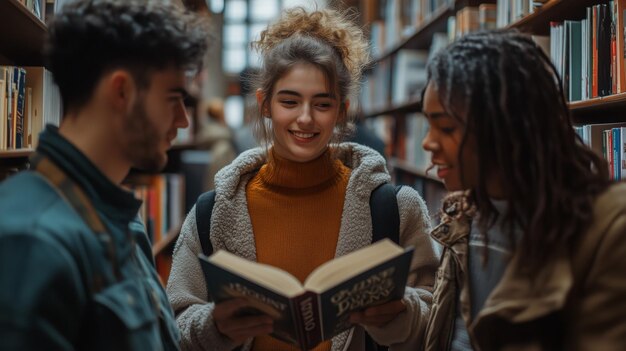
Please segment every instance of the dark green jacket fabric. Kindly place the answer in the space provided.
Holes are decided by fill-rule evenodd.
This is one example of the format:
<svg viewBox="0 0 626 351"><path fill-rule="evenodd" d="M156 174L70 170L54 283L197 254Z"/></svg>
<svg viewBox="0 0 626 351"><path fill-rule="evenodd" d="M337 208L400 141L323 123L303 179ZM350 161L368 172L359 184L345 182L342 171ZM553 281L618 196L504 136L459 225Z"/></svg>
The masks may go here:
<svg viewBox="0 0 626 351"><path fill-rule="evenodd" d="M46 156L69 176L87 195L107 228L115 248L115 258L121 275L116 279L106 249L106 239L96 236L82 219L49 182L35 171L24 171L0 184L0 350L178 350L179 336L174 316L154 267L149 244L144 227L136 215L141 204L133 195L108 180L81 152L59 134L57 128L49 126L41 136L37 151ZM94 273L102 277L102 288L95 289Z"/></svg>

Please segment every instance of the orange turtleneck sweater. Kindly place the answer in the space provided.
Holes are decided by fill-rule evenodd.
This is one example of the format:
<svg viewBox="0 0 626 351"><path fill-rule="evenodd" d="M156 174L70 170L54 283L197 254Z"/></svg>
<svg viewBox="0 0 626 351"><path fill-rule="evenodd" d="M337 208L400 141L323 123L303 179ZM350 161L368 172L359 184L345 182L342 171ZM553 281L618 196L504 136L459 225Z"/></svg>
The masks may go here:
<svg viewBox="0 0 626 351"><path fill-rule="evenodd" d="M338 160L332 158L329 150L316 159L305 163L294 162L281 157L270 150L268 161L247 185L246 192L248 207L256 243L257 261L280 268L290 273L303 282L310 273L320 265L334 258L341 221L346 190L351 171ZM252 351L271 350L275 351L298 350L297 348L269 336L255 337ZM329 340L315 347L314 351L328 351L332 348Z"/></svg>

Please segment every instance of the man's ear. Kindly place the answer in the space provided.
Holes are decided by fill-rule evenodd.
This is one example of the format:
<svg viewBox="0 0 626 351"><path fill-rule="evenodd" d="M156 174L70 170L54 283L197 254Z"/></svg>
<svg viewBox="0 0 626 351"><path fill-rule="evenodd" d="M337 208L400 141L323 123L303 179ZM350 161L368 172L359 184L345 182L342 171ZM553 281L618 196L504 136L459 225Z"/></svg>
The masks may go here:
<svg viewBox="0 0 626 351"><path fill-rule="evenodd" d="M119 112L126 113L130 112L137 97L137 85L135 80L129 72L124 70L116 70L109 74L105 84L106 93L112 108Z"/></svg>
<svg viewBox="0 0 626 351"><path fill-rule="evenodd" d="M265 94L260 87L256 91L256 96L258 107L259 108L261 112L261 116L269 118L270 116L270 112L264 101L265 99Z"/></svg>

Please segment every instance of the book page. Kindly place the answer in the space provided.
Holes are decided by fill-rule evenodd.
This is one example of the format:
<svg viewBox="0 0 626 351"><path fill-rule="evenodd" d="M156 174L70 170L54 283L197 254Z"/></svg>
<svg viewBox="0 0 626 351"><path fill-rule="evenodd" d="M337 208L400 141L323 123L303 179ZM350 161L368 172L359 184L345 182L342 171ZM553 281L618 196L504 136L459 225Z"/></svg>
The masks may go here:
<svg viewBox="0 0 626 351"><path fill-rule="evenodd" d="M304 290L298 279L292 275L278 268L268 265L250 261L223 250L218 250L215 254L208 258L210 262L226 270L230 271L262 286L290 298L302 294Z"/></svg>
<svg viewBox="0 0 626 351"><path fill-rule="evenodd" d="M405 250L388 239L383 239L369 246L325 263L314 270L307 278L304 284L307 290L318 293L322 292L346 280L370 269L392 258L401 255Z"/></svg>

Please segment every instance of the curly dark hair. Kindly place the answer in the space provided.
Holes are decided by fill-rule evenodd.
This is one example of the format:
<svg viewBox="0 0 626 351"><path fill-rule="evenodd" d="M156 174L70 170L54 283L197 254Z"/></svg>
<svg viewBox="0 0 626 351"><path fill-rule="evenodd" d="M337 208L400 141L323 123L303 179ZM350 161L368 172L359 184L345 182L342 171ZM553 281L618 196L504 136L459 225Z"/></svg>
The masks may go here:
<svg viewBox="0 0 626 351"><path fill-rule="evenodd" d="M471 190L480 215L479 227L485 232L500 215L493 206L487 193L486 175L490 170L497 169L502 178L503 189L509 206L503 218L513 243L513 227L520 227L524 233L518 245L529 259L529 269L539 268L542 257L582 235L592 220L594 198L609 185L607 162L581 143L573 128L562 85L554 65L532 38L515 30L495 30L471 34L463 37L436 55L428 67L428 81L434 84L441 102L447 113L465 124L465 134L461 144L462 149L471 134L477 148L479 183Z"/></svg>
<svg viewBox="0 0 626 351"><path fill-rule="evenodd" d="M148 85L150 72L168 67L174 67L182 69L196 69L201 67L208 44L207 33L207 25L206 20L180 7L161 1L115 0L93 0L89 1L74 1L65 5L50 23L44 49L45 61L60 89L63 105L66 110L80 107L87 102L100 78L109 71L120 68L127 69L144 89Z"/></svg>

